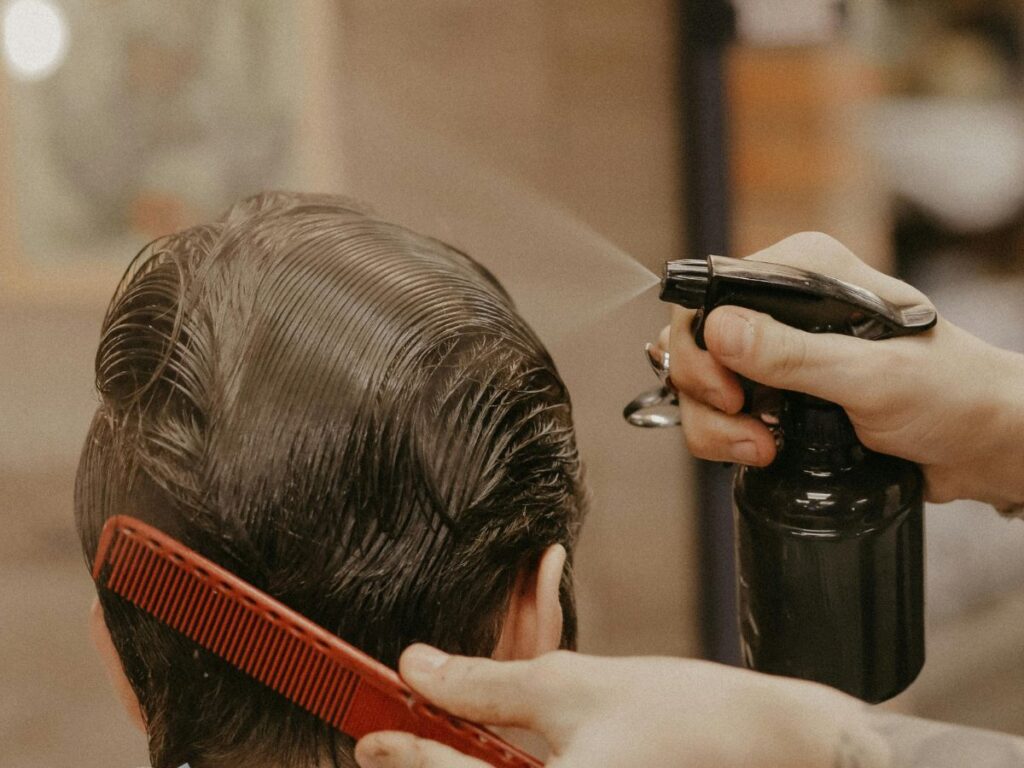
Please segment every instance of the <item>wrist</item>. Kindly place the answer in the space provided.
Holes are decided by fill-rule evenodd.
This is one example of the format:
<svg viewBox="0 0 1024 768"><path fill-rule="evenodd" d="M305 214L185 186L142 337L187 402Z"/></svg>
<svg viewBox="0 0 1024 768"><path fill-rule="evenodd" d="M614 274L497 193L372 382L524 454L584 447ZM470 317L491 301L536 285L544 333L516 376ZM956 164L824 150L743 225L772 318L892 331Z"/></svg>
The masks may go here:
<svg viewBox="0 0 1024 768"><path fill-rule="evenodd" d="M875 730L869 719L870 709L859 700L822 685L787 679L786 686L776 689L772 694L773 707L767 710L760 703L757 716L750 722L760 722L768 733L761 740L765 747L761 752L767 755L767 745L776 744L778 761L770 763L796 768L826 767L834 768L891 768L891 751L888 744Z"/></svg>
<svg viewBox="0 0 1024 768"><path fill-rule="evenodd" d="M993 378L996 383L996 418L991 429L992 447L983 458L981 476L986 485L983 490L985 499L1002 512L1015 515L1024 505L1024 355L998 350L998 375Z"/></svg>

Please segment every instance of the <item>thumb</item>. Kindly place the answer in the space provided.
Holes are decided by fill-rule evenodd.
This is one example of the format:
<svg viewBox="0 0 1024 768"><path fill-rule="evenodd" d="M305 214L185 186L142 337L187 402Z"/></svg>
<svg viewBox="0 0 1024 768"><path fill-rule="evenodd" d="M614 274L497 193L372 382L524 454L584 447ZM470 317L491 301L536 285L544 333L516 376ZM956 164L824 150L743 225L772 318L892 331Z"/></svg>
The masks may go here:
<svg viewBox="0 0 1024 768"><path fill-rule="evenodd" d="M776 321L768 315L741 307L723 306L710 313L705 324L706 344L713 357L728 368L751 380L770 387L802 392L844 405L860 391L869 375L869 363L873 358L865 347L872 342L839 334L818 334L801 331Z"/></svg>
<svg viewBox="0 0 1024 768"><path fill-rule="evenodd" d="M416 692L447 711L462 718L490 725L519 727L543 733L548 705L543 687L535 684L539 670L532 669L533 661L496 661L489 659L452 656L430 646L418 644L409 647L402 655L399 665L400 675Z"/></svg>

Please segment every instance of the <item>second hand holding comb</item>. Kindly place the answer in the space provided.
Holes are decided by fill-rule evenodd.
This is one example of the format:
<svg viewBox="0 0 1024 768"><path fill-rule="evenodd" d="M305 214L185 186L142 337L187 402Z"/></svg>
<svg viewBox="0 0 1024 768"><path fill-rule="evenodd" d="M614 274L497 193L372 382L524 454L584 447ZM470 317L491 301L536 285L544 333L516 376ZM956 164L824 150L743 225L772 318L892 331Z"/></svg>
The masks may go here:
<svg viewBox="0 0 1024 768"><path fill-rule="evenodd" d="M396 672L157 529L128 516L114 516L104 524L92 573L97 586L114 592L328 724L356 739L374 731L399 730L434 740L500 768L540 768L543 763L499 738L483 727L448 714L419 697L401 679Z"/></svg>

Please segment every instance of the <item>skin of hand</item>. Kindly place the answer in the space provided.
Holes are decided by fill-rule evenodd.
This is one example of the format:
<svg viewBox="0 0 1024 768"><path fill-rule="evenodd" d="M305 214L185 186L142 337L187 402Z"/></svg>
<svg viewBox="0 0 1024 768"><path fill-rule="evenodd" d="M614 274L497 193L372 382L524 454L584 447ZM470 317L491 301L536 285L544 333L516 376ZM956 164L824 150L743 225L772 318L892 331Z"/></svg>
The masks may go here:
<svg viewBox="0 0 1024 768"><path fill-rule="evenodd" d="M672 322L661 334L659 346L670 351L670 379L679 392L684 432L689 451L700 458L766 467L773 461L777 450L769 429L756 417L742 413L743 395L736 373L771 388L805 392L839 404L846 410L862 443L875 451L905 458L922 466L926 498L934 503L969 497L1005 507L1024 502L1024 356L993 347L941 318L932 330L919 335L874 342L836 334L810 334L786 326L763 314L742 308L722 306L710 313L705 324L706 351L697 348L690 328L695 312L674 307ZM859 285L895 303L927 302L927 298L911 286L870 268L839 242L821 233L799 233L749 257L818 272Z"/></svg>
<svg viewBox="0 0 1024 768"><path fill-rule="evenodd" d="M871 726L864 704L832 689L812 683L764 675L702 661L666 658L603 658L558 651L526 661L499 662L488 659L449 656L427 646L411 646L401 658L400 671L407 683L424 697L455 715L492 725L522 728L540 735L551 749L547 765L553 768L595 768L626 766L708 768L883 768L891 763L888 744ZM485 768L487 764L438 743L405 733L383 732L367 735L357 744L355 756L361 768Z"/></svg>

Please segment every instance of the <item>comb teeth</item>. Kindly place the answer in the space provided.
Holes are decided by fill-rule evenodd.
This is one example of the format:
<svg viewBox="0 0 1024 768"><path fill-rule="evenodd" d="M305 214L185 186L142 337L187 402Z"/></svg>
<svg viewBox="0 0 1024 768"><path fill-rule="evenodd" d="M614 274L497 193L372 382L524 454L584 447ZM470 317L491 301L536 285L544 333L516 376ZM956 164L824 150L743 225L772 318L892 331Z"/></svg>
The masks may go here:
<svg viewBox="0 0 1024 768"><path fill-rule="evenodd" d="M288 630L281 617L262 613L256 601L248 601L228 581L216 578L209 570L190 567L188 562L161 549L158 541L144 539L122 530L109 554L106 587L192 639L197 643L335 727L340 727L348 711L358 677L303 640L302 636ZM310 688L314 676L325 678L326 685Z"/></svg>
<svg viewBox="0 0 1024 768"><path fill-rule="evenodd" d="M441 742L499 768L542 768L543 764L479 726L447 715L419 700L398 677L396 673L280 603L166 535L130 517L118 516L106 521L92 572L99 586L114 592L335 728L356 738L377 730L404 730Z"/></svg>

